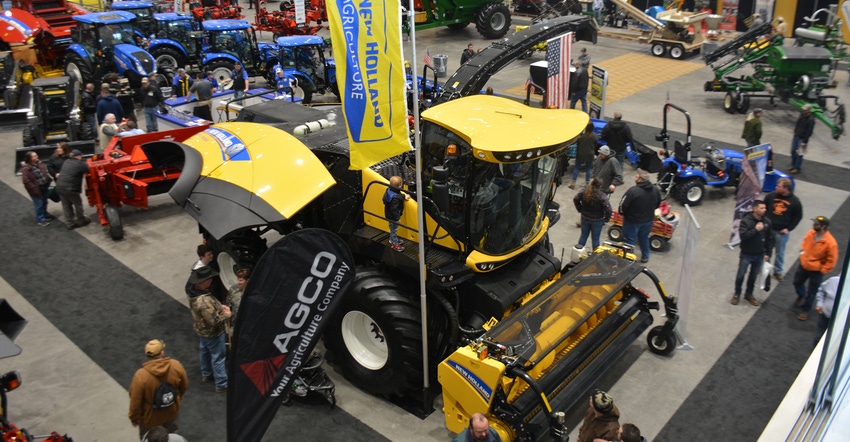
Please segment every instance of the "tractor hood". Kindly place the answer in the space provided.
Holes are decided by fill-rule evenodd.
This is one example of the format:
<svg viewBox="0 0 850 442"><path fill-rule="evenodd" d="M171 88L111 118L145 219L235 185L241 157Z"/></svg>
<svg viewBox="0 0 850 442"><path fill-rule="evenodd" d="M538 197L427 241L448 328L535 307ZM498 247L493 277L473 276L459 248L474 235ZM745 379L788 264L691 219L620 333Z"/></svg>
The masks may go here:
<svg viewBox="0 0 850 442"><path fill-rule="evenodd" d="M119 44L114 46L114 58L116 65L120 66L122 72L127 71L135 72L142 77L147 76L156 71L156 66L154 58L145 50L130 44Z"/></svg>
<svg viewBox="0 0 850 442"><path fill-rule="evenodd" d="M146 144L143 149L154 166L177 165L183 159L182 174L168 194L215 237L220 238L229 233L243 228L285 221L298 213L301 209L336 183L321 161L302 143L286 132L266 125L251 123L221 123L195 135L182 143L164 141ZM182 148L184 159L176 151Z"/></svg>

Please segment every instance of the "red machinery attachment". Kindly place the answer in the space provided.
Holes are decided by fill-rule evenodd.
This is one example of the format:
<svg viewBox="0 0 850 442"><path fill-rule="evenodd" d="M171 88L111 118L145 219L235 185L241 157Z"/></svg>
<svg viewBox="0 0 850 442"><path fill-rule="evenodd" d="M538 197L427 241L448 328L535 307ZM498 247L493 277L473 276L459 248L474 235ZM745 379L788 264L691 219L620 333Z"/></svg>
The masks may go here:
<svg viewBox="0 0 850 442"><path fill-rule="evenodd" d="M232 4L230 0L204 0L201 2L194 2L190 3L190 10L193 17L200 22L205 20L218 19L243 19L242 7Z"/></svg>
<svg viewBox="0 0 850 442"><path fill-rule="evenodd" d="M666 251L669 246L668 242L672 237L675 230L678 226L680 217L678 213L670 210L669 206L666 202L662 202L658 209L656 209L656 216L651 228L650 237L650 248L654 251ZM608 235L611 240L619 242L623 241L623 234L622 230L623 218L619 211L614 211L610 221L611 225L608 229Z"/></svg>
<svg viewBox="0 0 850 442"><path fill-rule="evenodd" d="M324 0L309 0L305 2L305 20L304 24L298 24L296 20L295 7L291 1L285 0L281 2L279 11L267 10L267 2L263 0L255 0L255 21L253 25L256 30L272 32L275 40L280 36L301 35L314 35L323 28L323 23L328 20Z"/></svg>
<svg viewBox="0 0 850 442"><path fill-rule="evenodd" d="M86 177L86 193L90 206L95 207L101 225L106 226L112 239L117 240L123 238L123 226L118 208L125 205L146 209L148 205L148 197L168 192L180 174L180 170L175 167L157 169L152 166L140 146L146 143L157 141L172 141L181 142L208 128L208 124L119 138L115 136L102 155L97 155L89 160L89 173Z"/></svg>

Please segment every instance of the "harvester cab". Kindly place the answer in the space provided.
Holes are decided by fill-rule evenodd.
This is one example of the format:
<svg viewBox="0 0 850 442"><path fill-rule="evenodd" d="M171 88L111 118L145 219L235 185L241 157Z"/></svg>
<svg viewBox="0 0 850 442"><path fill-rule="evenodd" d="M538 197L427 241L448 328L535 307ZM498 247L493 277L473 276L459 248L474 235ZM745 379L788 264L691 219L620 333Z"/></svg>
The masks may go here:
<svg viewBox="0 0 850 442"><path fill-rule="evenodd" d="M156 71L156 64L151 54L137 45L136 34L133 24L135 16L131 13L122 10L73 16L78 25L73 32L74 43L69 46L65 59L65 74L83 83L92 83L99 84L106 73L115 72L127 78L134 89L140 86L141 79Z"/></svg>
<svg viewBox="0 0 850 442"><path fill-rule="evenodd" d="M125 11L134 14L136 18L134 24L138 34L143 38L148 39L154 32L154 21L153 17L156 7L152 1L135 0L133 1L116 1L111 4L111 9L117 11Z"/></svg>

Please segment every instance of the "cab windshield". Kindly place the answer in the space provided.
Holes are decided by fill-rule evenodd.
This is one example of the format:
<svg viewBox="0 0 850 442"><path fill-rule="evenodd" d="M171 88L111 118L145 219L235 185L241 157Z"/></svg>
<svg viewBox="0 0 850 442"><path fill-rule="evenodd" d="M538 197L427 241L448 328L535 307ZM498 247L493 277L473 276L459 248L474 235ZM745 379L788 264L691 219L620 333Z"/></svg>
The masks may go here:
<svg viewBox="0 0 850 442"><path fill-rule="evenodd" d="M135 44L135 33L132 24L128 23L105 24L99 30L102 47L109 47L121 44Z"/></svg>
<svg viewBox="0 0 850 442"><path fill-rule="evenodd" d="M523 247L538 232L542 225L555 172L556 160L551 156L541 157L527 162L515 163L492 163L473 158L471 145L442 128L423 130L423 149L423 184L438 206L442 226L456 239L466 244L470 248L489 255L498 255L508 253ZM445 168L447 177L444 187L438 182L431 183L434 166ZM446 147L453 143L457 148L457 155L448 155ZM439 195L443 187L448 195Z"/></svg>

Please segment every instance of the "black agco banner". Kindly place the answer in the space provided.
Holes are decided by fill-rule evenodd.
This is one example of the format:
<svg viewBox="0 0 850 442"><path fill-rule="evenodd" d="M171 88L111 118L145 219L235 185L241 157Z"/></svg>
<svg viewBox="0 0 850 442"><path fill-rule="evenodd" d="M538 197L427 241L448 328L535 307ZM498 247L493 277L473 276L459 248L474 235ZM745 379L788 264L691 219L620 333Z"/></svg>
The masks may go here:
<svg viewBox="0 0 850 442"><path fill-rule="evenodd" d="M330 232L318 229L304 229L288 235L273 245L263 256L254 269L241 302L233 337L227 403L227 438L229 442L260 441L278 410L286 392L315 346L354 276L353 257L341 238Z"/></svg>

